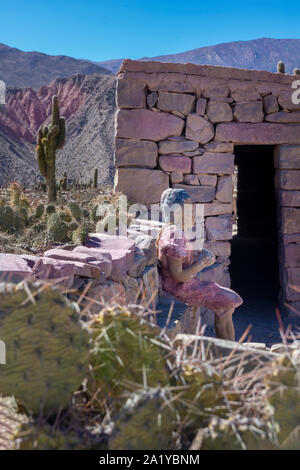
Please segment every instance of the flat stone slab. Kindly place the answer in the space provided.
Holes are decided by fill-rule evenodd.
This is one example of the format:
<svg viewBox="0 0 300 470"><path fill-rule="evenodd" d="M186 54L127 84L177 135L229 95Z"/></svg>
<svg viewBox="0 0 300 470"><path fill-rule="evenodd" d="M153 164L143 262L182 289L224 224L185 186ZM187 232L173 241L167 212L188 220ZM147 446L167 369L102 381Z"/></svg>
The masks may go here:
<svg viewBox="0 0 300 470"><path fill-rule="evenodd" d="M178 183L173 185L174 188L183 189L188 193L193 203L205 203L213 201L213 200L215 196L215 188L212 186L195 186L184 184L182 184Z"/></svg>
<svg viewBox="0 0 300 470"><path fill-rule="evenodd" d="M156 169L152 170L144 168L137 168L132 167L128 168L117 168L115 175L114 188L114 192L120 192L126 195L130 204L133 203L138 203L147 205L159 203L162 192L169 187L169 176L163 171Z"/></svg>
<svg viewBox="0 0 300 470"><path fill-rule="evenodd" d="M159 153L162 154L174 154L186 152L193 152L198 149L199 145L199 143L191 140L187 140L183 138L183 139L176 140L172 140L170 139L160 142L158 147L159 149Z"/></svg>
<svg viewBox="0 0 300 470"><path fill-rule="evenodd" d="M175 135L180 136L184 126L184 120L176 116L163 112L154 112L144 109L134 109L130 110L124 109L118 110L116 121L116 133L117 137L126 138L151 140L154 141L159 141Z"/></svg>
<svg viewBox="0 0 300 470"><path fill-rule="evenodd" d="M83 272L78 268L82 267L79 265L85 266L81 263L78 263L77 270L74 262L71 262L63 260L58 260L50 258L40 258L36 263L33 269L33 278L39 280L45 280L60 279L60 284L64 285L65 287L69 288L73 285L75 273L79 275ZM82 275L87 274L84 270Z"/></svg>
<svg viewBox="0 0 300 470"><path fill-rule="evenodd" d="M275 153L274 151L275 160L274 158L276 168L285 169L295 170L296 169L300 169L300 145L282 145L275 148Z"/></svg>
<svg viewBox="0 0 300 470"><path fill-rule="evenodd" d="M298 124L289 125L273 123L259 123L255 124L249 123L223 123L217 125L215 140L225 142L232 142L236 144L263 145L271 145L291 143L298 144L300 143L300 125Z"/></svg>
<svg viewBox="0 0 300 470"><path fill-rule="evenodd" d="M234 154L228 153L222 153L206 152L201 156L193 158L193 173L198 174L198 173L211 174L234 174Z"/></svg>
<svg viewBox="0 0 300 470"><path fill-rule="evenodd" d="M265 120L269 122L289 123L300 123L300 112L292 112L292 113L281 111L282 112L273 113L267 116L266 116Z"/></svg>
<svg viewBox="0 0 300 470"><path fill-rule="evenodd" d="M175 93L165 92L161 91L158 98L157 107L163 111L167 111L168 112L173 111L177 111L185 115L192 111L195 101L195 97L191 95L179 93Z"/></svg>
<svg viewBox="0 0 300 470"><path fill-rule="evenodd" d="M28 260L24 259L24 257L20 255L0 253L0 277L2 281L11 282L17 282L23 279L30 279L32 276L32 263Z"/></svg>
<svg viewBox="0 0 300 470"><path fill-rule="evenodd" d="M134 240L121 236L114 236L98 233L91 233L87 241L85 246L76 247L72 252L79 253L84 253L93 256L102 260L104 254L110 254L111 258L112 268L110 276L114 281L121 281L129 269L133 265L135 248Z"/></svg>
<svg viewBox="0 0 300 470"><path fill-rule="evenodd" d="M72 260L66 260L43 257L38 260L33 269L33 275L35 279L54 279L66 277L67 279L67 285L70 286L73 284L74 278L75 275L90 278L101 280L104 280L106 276L104 274L101 268L94 265Z"/></svg>
<svg viewBox="0 0 300 470"><path fill-rule="evenodd" d="M160 168L164 171L169 172L171 172L190 173L192 164L191 159L188 157L183 156L179 155L161 155L159 159Z"/></svg>
<svg viewBox="0 0 300 470"><path fill-rule="evenodd" d="M157 164L157 157L158 155L157 144L151 141L144 140L128 139L116 139L115 162L115 167L129 166L140 167L155 168Z"/></svg>
<svg viewBox="0 0 300 470"><path fill-rule="evenodd" d="M83 253L56 248L46 251L44 254L45 257L50 258L61 260L64 260L72 262L80 262L85 264L89 264L96 267L100 269L105 277L109 276L111 274L112 266L111 257L110 253L103 253L96 258L95 256L88 253Z"/></svg>

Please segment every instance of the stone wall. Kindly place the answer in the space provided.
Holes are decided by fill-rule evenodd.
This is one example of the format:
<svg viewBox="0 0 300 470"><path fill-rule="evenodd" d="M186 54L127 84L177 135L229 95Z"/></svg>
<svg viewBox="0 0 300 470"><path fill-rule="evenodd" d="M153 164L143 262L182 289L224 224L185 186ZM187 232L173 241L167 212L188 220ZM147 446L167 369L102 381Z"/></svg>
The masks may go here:
<svg viewBox="0 0 300 470"><path fill-rule="evenodd" d="M12 254L0 253L0 267L1 281L5 281L17 283L24 279L31 280L52 280L61 284L68 289L77 289L86 298L91 310L99 311L99 302L109 302L113 300L121 304L128 304L139 302L149 304L153 309L156 305L159 287L159 279L156 254L155 241L140 231L131 238L96 233L90 235L84 246L76 246L68 245L55 247L38 256L23 254L18 255Z"/></svg>
<svg viewBox="0 0 300 470"><path fill-rule="evenodd" d="M288 301L293 308L300 308L300 105L292 104L292 83L297 77L289 75L212 66L134 61L124 60L118 75L117 96L118 110L116 118L115 189L127 194L129 201L150 204L159 202L161 193L168 187L185 188L194 202L203 203L205 207L206 246L217 255L217 265L203 274L204 278L230 285L228 270L230 251L230 241L232 237L234 150L234 145L275 145L276 149L274 161L277 169L276 182L279 206L280 258L281 280L284 302Z"/></svg>

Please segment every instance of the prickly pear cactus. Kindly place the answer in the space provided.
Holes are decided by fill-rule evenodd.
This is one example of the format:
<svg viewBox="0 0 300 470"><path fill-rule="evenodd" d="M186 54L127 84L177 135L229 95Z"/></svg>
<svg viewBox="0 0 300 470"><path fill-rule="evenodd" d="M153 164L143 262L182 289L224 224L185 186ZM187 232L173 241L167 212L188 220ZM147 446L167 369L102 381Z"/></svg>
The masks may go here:
<svg viewBox="0 0 300 470"><path fill-rule="evenodd" d="M171 398L170 393L165 389L157 388L143 391L131 394L119 414L115 422L115 429L109 441L109 448L113 450L166 450L176 448L176 440L174 434L176 427L176 411L171 403L169 403Z"/></svg>
<svg viewBox="0 0 300 470"><path fill-rule="evenodd" d="M66 432L54 428L47 424L42 425L40 426L33 423L29 423L22 426L15 437L15 448L18 450L78 450L85 449L85 446L76 432Z"/></svg>
<svg viewBox="0 0 300 470"><path fill-rule="evenodd" d="M75 230L72 234L72 241L75 245L80 246L78 245L83 245L88 237L89 231L88 226L89 225L84 223Z"/></svg>
<svg viewBox="0 0 300 470"><path fill-rule="evenodd" d="M43 204L40 204L36 207L35 212L35 216L37 219L41 219L44 213L44 211L45 209Z"/></svg>
<svg viewBox="0 0 300 470"><path fill-rule="evenodd" d="M56 179L55 175L56 157L56 151L64 146L65 138L65 119L60 116L58 101L57 95L52 97L52 123L48 126L42 126L39 130L37 140L36 152L39 168L42 176L46 179L48 187L48 202L52 202L56 201Z"/></svg>
<svg viewBox="0 0 300 470"><path fill-rule="evenodd" d="M75 222L70 222L68 226L68 228L69 232L73 233L75 231L79 228L78 224Z"/></svg>
<svg viewBox="0 0 300 470"><path fill-rule="evenodd" d="M92 377L90 381L90 389L94 392L100 389L116 406L120 406L122 402L121 396L128 387L133 384L140 386L146 385L151 387L164 386L169 383L169 374L165 356L166 352L163 348L163 342L159 337L156 328L129 311L126 307L115 306L111 308L105 308L95 320L92 325L93 333L93 344L91 350Z"/></svg>
<svg viewBox="0 0 300 470"><path fill-rule="evenodd" d="M27 409L37 415L42 411L49 412L67 406L70 402L72 393L76 391L87 373L88 357L88 334L79 323L75 311L59 291L42 284L29 285L23 283L16 286L9 284L2 284L0 294L0 323L1 339L6 343L6 364L0 367L0 392L4 395L13 395L24 404Z"/></svg>
<svg viewBox="0 0 300 470"><path fill-rule="evenodd" d="M207 428L203 431L203 439L201 445L201 450L274 450L279 448L277 442L276 432L266 423L256 418L250 418L238 416L234 416L230 419L226 420L219 418L212 418L211 422Z"/></svg>
<svg viewBox="0 0 300 470"><path fill-rule="evenodd" d="M54 205L50 204L48 204L46 208L46 214L49 215L50 215L56 212L56 209Z"/></svg>
<svg viewBox="0 0 300 470"><path fill-rule="evenodd" d="M226 417L228 410L223 391L222 377L215 371L213 367L208 364L203 363L200 367L196 367L189 365L185 365L178 376L177 386L182 387L180 402L180 416L186 423L185 428L187 433L193 435L200 427L204 427L208 425L212 416L219 416ZM235 397L231 397L231 410L233 406Z"/></svg>
<svg viewBox="0 0 300 470"><path fill-rule="evenodd" d="M15 217L13 210L10 206L4 206L6 207L0 208L0 230L2 231L11 233L14 229Z"/></svg>
<svg viewBox="0 0 300 470"><path fill-rule="evenodd" d="M274 419L280 426L279 439L280 443L284 445L284 441L290 441L289 437L300 424L300 373L299 364L294 363L287 356L283 356L274 362L272 368L265 378L265 382L268 388L268 402L274 409Z"/></svg>
<svg viewBox="0 0 300 470"><path fill-rule="evenodd" d="M57 242L62 242L66 241L68 233L68 225L65 223L60 214L55 212L48 217L47 222L47 233L49 237L49 239L54 241Z"/></svg>
<svg viewBox="0 0 300 470"><path fill-rule="evenodd" d="M28 213L26 208L24 207L20 207L16 209L15 213L15 217L18 216L21 220L23 225L26 226L28 225Z"/></svg>
<svg viewBox="0 0 300 470"><path fill-rule="evenodd" d="M82 213L81 209L78 204L74 203L75 202L70 202L68 207L69 207L70 210L72 215L77 222L80 222L82 218Z"/></svg>

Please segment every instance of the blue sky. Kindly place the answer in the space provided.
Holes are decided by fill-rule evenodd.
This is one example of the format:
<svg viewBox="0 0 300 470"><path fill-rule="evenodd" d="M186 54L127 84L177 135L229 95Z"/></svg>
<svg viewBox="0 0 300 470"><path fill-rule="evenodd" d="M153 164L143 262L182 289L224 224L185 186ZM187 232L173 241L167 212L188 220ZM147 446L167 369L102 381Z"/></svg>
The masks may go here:
<svg viewBox="0 0 300 470"><path fill-rule="evenodd" d="M261 37L286 38L299 38L300 22L300 6L299 1L256 0L222 1L217 0L201 2L201 0L153 0L149 2L136 0L72 0L31 1L17 0L4 0L0 7L0 42L27 51L36 50L50 54L61 54L98 61L109 59L126 57L136 59L145 56L151 56L181 52L200 47L224 42L253 39Z"/></svg>

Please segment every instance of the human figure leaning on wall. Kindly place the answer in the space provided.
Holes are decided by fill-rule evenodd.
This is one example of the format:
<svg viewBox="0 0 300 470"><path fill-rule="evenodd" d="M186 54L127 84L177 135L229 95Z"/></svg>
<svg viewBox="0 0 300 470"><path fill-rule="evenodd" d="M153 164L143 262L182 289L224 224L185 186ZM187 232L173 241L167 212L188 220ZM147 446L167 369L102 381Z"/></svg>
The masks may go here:
<svg viewBox="0 0 300 470"><path fill-rule="evenodd" d="M180 228L170 222L170 208L176 206L180 211L178 216L183 218L184 208L184 204L192 204L190 197L183 189L168 189L161 195L161 207L163 219L166 223L161 230L158 235L156 243L157 249L157 255L160 262L160 271L163 289L179 300L185 303L189 306L202 307L215 312L215 327L217 338L235 341L235 333L232 316L236 308L240 306L243 302L242 298L233 290L220 286L212 281L202 281L196 277L198 273L215 262L215 256L209 251L205 249L200 250L198 260L193 262L194 254L194 250L189 249L189 242ZM181 226L186 230L190 228L186 226L187 222L182 220ZM172 216L176 222L176 209ZM193 227L196 222L193 215L192 221Z"/></svg>

